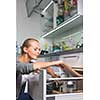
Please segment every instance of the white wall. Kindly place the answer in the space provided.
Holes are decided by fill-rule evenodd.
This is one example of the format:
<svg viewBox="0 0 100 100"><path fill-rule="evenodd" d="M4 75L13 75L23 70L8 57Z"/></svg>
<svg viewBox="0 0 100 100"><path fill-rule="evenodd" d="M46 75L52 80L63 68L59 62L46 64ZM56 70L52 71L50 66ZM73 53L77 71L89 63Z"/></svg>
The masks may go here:
<svg viewBox="0 0 100 100"><path fill-rule="evenodd" d="M23 40L24 40L29 37L33 37L39 39L41 34L40 23L40 15L39 15L35 13L32 14L31 17L27 17L26 7L25 6L25 1L27 0L16 0L16 25L17 23L16 28L17 26L16 31L16 39L18 42L18 44L21 44Z"/></svg>

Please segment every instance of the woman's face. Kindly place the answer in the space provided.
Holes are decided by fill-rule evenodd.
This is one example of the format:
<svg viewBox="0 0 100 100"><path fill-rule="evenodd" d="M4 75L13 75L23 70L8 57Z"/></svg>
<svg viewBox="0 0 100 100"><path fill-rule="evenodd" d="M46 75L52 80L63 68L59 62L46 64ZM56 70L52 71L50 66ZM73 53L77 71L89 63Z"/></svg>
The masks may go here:
<svg viewBox="0 0 100 100"><path fill-rule="evenodd" d="M27 52L26 52L28 56L30 59L31 61L31 59L35 59L35 61L38 57L40 53L40 46L39 42L35 41L31 41L30 44L31 45L27 48L26 49Z"/></svg>

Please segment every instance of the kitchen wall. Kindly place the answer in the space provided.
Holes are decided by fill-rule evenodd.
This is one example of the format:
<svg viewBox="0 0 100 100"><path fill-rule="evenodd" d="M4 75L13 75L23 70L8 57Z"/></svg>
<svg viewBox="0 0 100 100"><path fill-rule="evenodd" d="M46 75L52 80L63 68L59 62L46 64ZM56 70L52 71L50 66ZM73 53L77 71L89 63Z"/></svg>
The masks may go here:
<svg viewBox="0 0 100 100"><path fill-rule="evenodd" d="M21 42L22 44L22 41L29 37L33 37L39 39L40 37L39 36L41 35L40 22L40 15L39 15L35 13L32 14L31 17L27 17L26 7L25 6L25 1L27 0L16 0L16 25L17 23L16 28L17 26L16 31L16 40L20 46Z"/></svg>

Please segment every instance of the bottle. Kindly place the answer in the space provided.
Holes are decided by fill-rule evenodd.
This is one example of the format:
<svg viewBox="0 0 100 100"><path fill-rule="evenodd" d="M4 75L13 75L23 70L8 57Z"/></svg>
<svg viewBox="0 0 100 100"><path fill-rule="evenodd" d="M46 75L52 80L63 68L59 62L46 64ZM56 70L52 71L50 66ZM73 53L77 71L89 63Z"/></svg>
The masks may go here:
<svg viewBox="0 0 100 100"><path fill-rule="evenodd" d="M64 0L64 15L67 16L68 16L69 11L68 10L68 5L67 0Z"/></svg>
<svg viewBox="0 0 100 100"><path fill-rule="evenodd" d="M71 5L77 5L77 0L71 0Z"/></svg>
<svg viewBox="0 0 100 100"><path fill-rule="evenodd" d="M67 92L67 85L65 81L63 83L63 92Z"/></svg>
<svg viewBox="0 0 100 100"><path fill-rule="evenodd" d="M57 26L61 24L63 21L64 23L64 11L62 2L59 2L58 5L58 13L57 11L58 15L56 18L56 20Z"/></svg>
<svg viewBox="0 0 100 100"><path fill-rule="evenodd" d="M61 42L62 48L62 50L67 50L69 48L66 44L65 41L63 41Z"/></svg>
<svg viewBox="0 0 100 100"><path fill-rule="evenodd" d="M74 86L73 81L68 81L67 84L67 92L72 93L74 88Z"/></svg>

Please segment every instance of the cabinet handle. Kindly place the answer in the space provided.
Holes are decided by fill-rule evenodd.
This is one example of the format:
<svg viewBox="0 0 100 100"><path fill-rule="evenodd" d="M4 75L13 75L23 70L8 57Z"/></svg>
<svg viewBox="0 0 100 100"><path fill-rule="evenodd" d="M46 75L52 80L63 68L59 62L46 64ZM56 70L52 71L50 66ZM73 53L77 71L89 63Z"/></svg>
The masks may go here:
<svg viewBox="0 0 100 100"><path fill-rule="evenodd" d="M73 58L77 57L78 60L79 58L79 56L66 56L62 58Z"/></svg>

